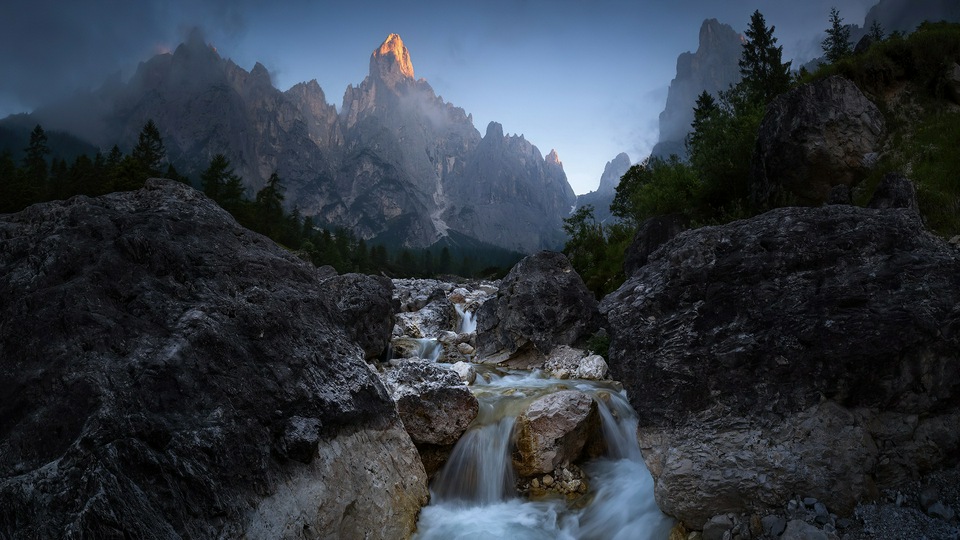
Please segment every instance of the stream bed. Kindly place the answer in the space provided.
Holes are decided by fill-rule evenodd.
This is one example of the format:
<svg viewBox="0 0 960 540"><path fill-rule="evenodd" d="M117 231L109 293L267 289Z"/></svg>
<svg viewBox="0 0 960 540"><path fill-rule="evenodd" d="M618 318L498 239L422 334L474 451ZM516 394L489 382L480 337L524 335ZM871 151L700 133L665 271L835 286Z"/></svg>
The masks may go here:
<svg viewBox="0 0 960 540"><path fill-rule="evenodd" d="M637 419L624 394L613 382L549 379L540 372L504 371L476 365L478 376L471 388L480 405L478 417L456 445L448 461L431 483L431 503L421 511L415 539L430 540L507 538L512 539L666 539L674 522L659 511L654 499L653 480L642 459L636 436ZM585 495L570 499L559 495L537 500L524 499L518 494L511 456L513 427L517 417L532 401L550 393L569 389L578 390L593 397L600 410L606 454L581 465L589 480L590 489Z"/></svg>

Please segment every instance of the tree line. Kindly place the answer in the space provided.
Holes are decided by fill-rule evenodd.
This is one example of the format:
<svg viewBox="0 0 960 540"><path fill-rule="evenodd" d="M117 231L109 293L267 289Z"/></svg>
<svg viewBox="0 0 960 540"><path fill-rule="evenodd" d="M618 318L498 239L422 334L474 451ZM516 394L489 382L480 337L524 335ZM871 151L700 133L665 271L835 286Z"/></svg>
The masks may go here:
<svg viewBox="0 0 960 540"><path fill-rule="evenodd" d="M16 212L36 203L65 199L78 195L95 196L142 188L147 178L162 177L193 185L230 213L241 225L264 235L318 266L328 265L340 272L382 273L399 277L430 277L442 274L454 274L465 277L493 277L504 274L504 269L489 263L483 252L463 253L445 246L425 249L389 248L383 244L369 245L346 228L322 226L296 208L285 210L283 181L275 171L263 187L249 198L243 181L224 154L216 154L196 182L180 173L168 161L163 140L155 123L150 119L143 127L131 152L125 155L116 144L106 155L99 151L92 157L80 155L69 165L64 159L51 159L46 131L38 124L31 132L20 164L15 162L9 152L0 153L0 213Z"/></svg>

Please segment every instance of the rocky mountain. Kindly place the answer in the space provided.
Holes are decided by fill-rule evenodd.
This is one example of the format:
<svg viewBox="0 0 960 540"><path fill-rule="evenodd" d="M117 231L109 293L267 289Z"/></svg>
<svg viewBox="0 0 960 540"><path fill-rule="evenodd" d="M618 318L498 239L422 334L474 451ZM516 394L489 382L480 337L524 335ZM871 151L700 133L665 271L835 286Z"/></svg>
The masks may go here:
<svg viewBox="0 0 960 540"><path fill-rule="evenodd" d="M607 163L601 176L597 190L577 197L577 208L587 205L593 206L595 220L602 222L611 219L610 206L615 195L616 188L621 178L631 166L630 157L625 153L620 153L612 160Z"/></svg>
<svg viewBox="0 0 960 540"><path fill-rule="evenodd" d="M347 87L339 113L315 81L300 83L283 93L272 85L267 69L258 63L248 72L222 56L196 32L171 54L158 55L141 64L129 82L113 81L96 91L37 111L32 118L46 128L66 130L107 149L118 141L134 141L145 122L153 118L164 140L170 160L180 171L197 177L216 153L226 154L253 194L275 170L285 186L286 204L326 225L348 227L364 239L376 238L403 246L426 247L454 235L522 252L557 246L562 240L561 224L576 201L555 151L544 158L537 147L522 137L508 136L493 122L482 137L469 114L438 97L425 79L416 79L410 54L400 37L393 33L371 55L368 75L358 86Z"/></svg>
<svg viewBox="0 0 960 540"><path fill-rule="evenodd" d="M684 52L677 59L676 77L671 81L665 108L659 118L659 139L652 152L653 156L665 158L672 154L684 156L686 152L684 142L686 135L690 132L696 98L701 92L706 91L715 96L740 80L740 75L738 63L742 48L741 36L730 26L713 19L706 19L700 28L698 49L695 53Z"/></svg>

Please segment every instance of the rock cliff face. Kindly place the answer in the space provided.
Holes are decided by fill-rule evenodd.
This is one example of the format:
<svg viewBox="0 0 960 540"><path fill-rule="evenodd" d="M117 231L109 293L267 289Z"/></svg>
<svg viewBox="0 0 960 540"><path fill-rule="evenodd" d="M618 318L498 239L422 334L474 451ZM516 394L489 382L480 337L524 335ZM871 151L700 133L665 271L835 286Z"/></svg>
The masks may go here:
<svg viewBox="0 0 960 540"><path fill-rule="evenodd" d="M655 478L658 504L664 511L699 529L709 517L728 512L760 513L783 504L796 493L815 497L839 514L851 511L856 501L870 497L879 488L897 486L956 457L960 447L960 357L960 252L927 232L912 209L867 209L841 205L816 208L781 208L748 220L684 232L667 243L600 305L610 324L610 376L623 382L640 417L640 437L647 462Z"/></svg>
<svg viewBox="0 0 960 540"><path fill-rule="evenodd" d="M403 537L412 531L419 507L427 501L426 477L417 453L380 381L364 361L364 351L345 326L341 306L361 303L351 295L382 296L390 303L389 288L372 283L332 289L320 273L266 239L239 227L228 214L195 190L169 181L151 180L139 191L35 205L20 213L0 216L0 388L0 537L246 537L250 538ZM381 346L389 336L389 325L383 324Z"/></svg>
<svg viewBox="0 0 960 540"><path fill-rule="evenodd" d="M107 148L119 141L134 141L148 119L156 121L172 162L180 171L197 177L216 153L224 153L245 181L250 195L263 186L271 173L277 171L285 189L285 203L324 224L350 228L360 237L413 247L430 246L453 231L484 242L525 253L562 244L562 221L576 201L556 153L543 157L538 148L521 137L505 136L499 124L491 124L483 138L465 111L441 100L425 79L415 79L410 52L397 34L391 34L370 56L369 74L358 86L347 87L339 114L315 81L298 84L283 93L272 86L267 68L258 63L249 73L223 58L196 33L172 54L159 55L142 64L128 84L117 83L64 106L39 110L35 116L48 129L68 129ZM64 123L78 111L86 111L83 122Z"/></svg>
<svg viewBox="0 0 960 540"><path fill-rule="evenodd" d="M768 107L759 129L751 174L752 196L759 204L775 205L783 201L805 204L821 204L827 200L831 190L838 185L853 187L865 177L880 148L880 142L885 132L885 121L879 109L849 80L837 75L793 89L774 99Z"/></svg>
<svg viewBox="0 0 960 540"><path fill-rule="evenodd" d="M706 91L714 96L741 80L738 63L742 50L742 44L739 34L730 26L713 19L707 19L702 24L699 35L699 47L695 53L685 52L678 57L676 76L671 82L664 111L660 114L659 121L660 132L658 142L652 152L653 156L667 158L671 154L685 155L684 140L690 131L696 99L701 92Z"/></svg>

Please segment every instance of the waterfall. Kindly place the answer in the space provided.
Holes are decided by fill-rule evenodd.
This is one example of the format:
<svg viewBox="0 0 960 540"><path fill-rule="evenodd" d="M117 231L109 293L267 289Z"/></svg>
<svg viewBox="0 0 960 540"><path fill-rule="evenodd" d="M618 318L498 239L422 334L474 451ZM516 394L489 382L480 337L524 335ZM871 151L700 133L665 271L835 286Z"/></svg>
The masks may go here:
<svg viewBox="0 0 960 540"><path fill-rule="evenodd" d="M494 423L481 426L466 432L454 449L445 467L434 481L433 490L437 502L459 501L465 504L485 505L508 499L516 494L514 485L515 481L510 452L511 436L516 417L505 417Z"/></svg>
<svg viewBox="0 0 960 540"><path fill-rule="evenodd" d="M512 372L506 375L486 373L472 388L480 403L480 413L472 426L456 445L447 463L431 485L431 504L422 510L415 538L422 540L490 538L544 539L666 539L673 522L660 512L654 500L652 479L643 461L636 438L637 418L624 395L603 382L546 379L540 372L528 373ZM582 465L591 485L591 492L574 506L562 498L534 501L521 499L514 488L515 476L511 460L513 427L517 417L532 401L549 393L572 388L593 396L599 407L607 455Z"/></svg>
<svg viewBox="0 0 960 540"><path fill-rule="evenodd" d="M460 324L459 333L471 333L476 331L476 311L467 311L462 304L454 304L455 309L460 319Z"/></svg>
<svg viewBox="0 0 960 540"><path fill-rule="evenodd" d="M434 338L420 338L415 340L417 344L416 353L416 357L423 360L427 360L433 362L437 362L442 354L442 346L438 340Z"/></svg>

